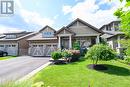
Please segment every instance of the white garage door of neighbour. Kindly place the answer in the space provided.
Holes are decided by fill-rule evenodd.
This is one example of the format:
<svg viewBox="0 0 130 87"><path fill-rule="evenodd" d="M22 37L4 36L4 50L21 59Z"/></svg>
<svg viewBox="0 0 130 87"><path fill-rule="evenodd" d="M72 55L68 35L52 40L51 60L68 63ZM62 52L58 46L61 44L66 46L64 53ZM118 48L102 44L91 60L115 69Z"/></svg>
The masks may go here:
<svg viewBox="0 0 130 87"><path fill-rule="evenodd" d="M16 44L0 44L0 50L4 51L8 53L8 55L16 56L17 54L18 48Z"/></svg>
<svg viewBox="0 0 130 87"><path fill-rule="evenodd" d="M9 56L10 55L16 56L17 54L17 52L18 50L16 45L6 45L6 50Z"/></svg>
<svg viewBox="0 0 130 87"><path fill-rule="evenodd" d="M4 45L0 45L0 50L3 51L4 51Z"/></svg>
<svg viewBox="0 0 130 87"><path fill-rule="evenodd" d="M55 51L57 48L57 44L40 44L36 45L38 44L33 45L35 44L31 45L30 54L32 56L50 56L51 54L51 52Z"/></svg>

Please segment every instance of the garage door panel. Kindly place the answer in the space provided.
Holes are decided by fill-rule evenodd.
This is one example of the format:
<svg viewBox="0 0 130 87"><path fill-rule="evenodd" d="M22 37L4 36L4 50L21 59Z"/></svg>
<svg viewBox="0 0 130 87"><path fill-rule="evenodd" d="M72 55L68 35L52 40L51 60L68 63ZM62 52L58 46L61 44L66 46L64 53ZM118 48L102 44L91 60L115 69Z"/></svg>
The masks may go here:
<svg viewBox="0 0 130 87"><path fill-rule="evenodd" d="M0 46L0 50L4 51L8 53L8 55L15 56L17 56L18 48L16 44L1 44Z"/></svg>
<svg viewBox="0 0 130 87"><path fill-rule="evenodd" d="M10 55L16 56L17 54L18 49L16 45L6 45L6 48L5 48L9 56Z"/></svg>
<svg viewBox="0 0 130 87"><path fill-rule="evenodd" d="M31 47L29 51L31 52L29 52L31 56L50 56L51 54L51 52L55 51L57 48L57 44L37 44L39 45L34 44L36 45L31 45Z"/></svg>

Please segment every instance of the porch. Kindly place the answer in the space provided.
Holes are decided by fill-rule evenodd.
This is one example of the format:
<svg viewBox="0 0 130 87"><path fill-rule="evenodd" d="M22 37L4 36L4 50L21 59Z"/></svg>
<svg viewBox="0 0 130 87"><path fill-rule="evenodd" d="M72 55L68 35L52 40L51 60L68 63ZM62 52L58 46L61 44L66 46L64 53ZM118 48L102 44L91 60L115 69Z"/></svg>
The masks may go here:
<svg viewBox="0 0 130 87"><path fill-rule="evenodd" d="M80 36L66 35L61 35L63 36L58 36L58 48L61 49L72 49L73 48L73 44L74 42L78 42L80 45L80 47L87 47L85 48L91 47L91 46L100 42L99 38L99 34L98 36Z"/></svg>

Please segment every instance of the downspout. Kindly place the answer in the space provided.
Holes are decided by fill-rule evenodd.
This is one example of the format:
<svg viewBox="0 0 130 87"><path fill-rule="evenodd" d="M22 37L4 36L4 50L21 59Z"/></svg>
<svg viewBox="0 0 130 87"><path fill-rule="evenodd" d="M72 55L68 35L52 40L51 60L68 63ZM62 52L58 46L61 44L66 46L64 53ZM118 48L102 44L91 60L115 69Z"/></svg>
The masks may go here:
<svg viewBox="0 0 130 87"><path fill-rule="evenodd" d="M17 41L18 46L18 50L17 53L18 51L17 56L19 56L19 41Z"/></svg>

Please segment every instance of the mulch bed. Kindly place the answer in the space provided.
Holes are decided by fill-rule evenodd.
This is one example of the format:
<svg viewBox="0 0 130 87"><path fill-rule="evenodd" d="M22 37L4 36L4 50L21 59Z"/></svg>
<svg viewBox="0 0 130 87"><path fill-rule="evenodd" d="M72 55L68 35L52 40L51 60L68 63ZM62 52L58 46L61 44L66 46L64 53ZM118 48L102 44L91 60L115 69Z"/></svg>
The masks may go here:
<svg viewBox="0 0 130 87"><path fill-rule="evenodd" d="M58 65L67 64L64 60L53 60L51 65Z"/></svg>
<svg viewBox="0 0 130 87"><path fill-rule="evenodd" d="M98 65L94 64L90 64L86 66L88 67L86 68L97 70L108 70L108 69L105 65L101 64L96 64Z"/></svg>

